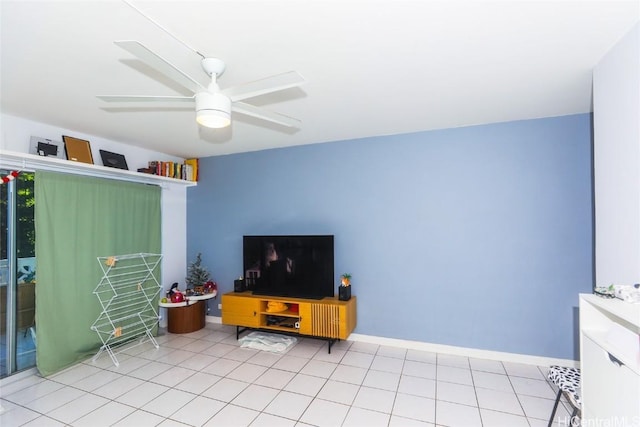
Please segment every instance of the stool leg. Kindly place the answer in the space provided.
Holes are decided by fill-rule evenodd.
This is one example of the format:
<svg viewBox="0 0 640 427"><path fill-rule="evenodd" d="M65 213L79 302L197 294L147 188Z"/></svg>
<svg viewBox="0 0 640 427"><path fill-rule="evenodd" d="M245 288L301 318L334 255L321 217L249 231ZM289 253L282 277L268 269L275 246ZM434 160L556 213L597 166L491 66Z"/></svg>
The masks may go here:
<svg viewBox="0 0 640 427"><path fill-rule="evenodd" d="M559 388L558 392L550 419L548 425L548 427L550 427L552 426L556 411L562 394L562 390L560 389Z"/></svg>
<svg viewBox="0 0 640 427"><path fill-rule="evenodd" d="M574 420L578 412L578 408L574 407L574 409L571 415L570 420L570 426L573 426L578 424L574 424Z"/></svg>

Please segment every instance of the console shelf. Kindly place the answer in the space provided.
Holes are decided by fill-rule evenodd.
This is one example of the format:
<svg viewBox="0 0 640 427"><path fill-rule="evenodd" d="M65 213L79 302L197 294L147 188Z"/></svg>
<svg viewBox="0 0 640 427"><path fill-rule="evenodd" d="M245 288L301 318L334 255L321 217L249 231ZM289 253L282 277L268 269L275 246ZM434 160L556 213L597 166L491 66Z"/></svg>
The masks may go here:
<svg viewBox="0 0 640 427"><path fill-rule="evenodd" d="M237 339L244 330L254 329L306 336L327 340L329 354L334 341L346 339L356 326L356 298L354 297L347 301L342 301L335 298L311 299L293 298L259 295L254 295L249 291L244 292L232 292L222 295L222 323L235 326ZM269 302L286 304L286 310L280 311L269 310Z"/></svg>

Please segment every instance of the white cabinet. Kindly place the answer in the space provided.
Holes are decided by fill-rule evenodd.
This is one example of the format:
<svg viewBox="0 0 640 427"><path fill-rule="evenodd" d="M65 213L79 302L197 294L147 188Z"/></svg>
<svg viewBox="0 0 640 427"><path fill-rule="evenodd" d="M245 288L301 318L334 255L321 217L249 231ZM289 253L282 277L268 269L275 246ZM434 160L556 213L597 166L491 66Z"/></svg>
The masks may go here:
<svg viewBox="0 0 640 427"><path fill-rule="evenodd" d="M640 304L632 304L616 299L605 299L591 294L580 294L580 342L582 405L582 413L583 425L610 425L631 426L640 425Z"/></svg>

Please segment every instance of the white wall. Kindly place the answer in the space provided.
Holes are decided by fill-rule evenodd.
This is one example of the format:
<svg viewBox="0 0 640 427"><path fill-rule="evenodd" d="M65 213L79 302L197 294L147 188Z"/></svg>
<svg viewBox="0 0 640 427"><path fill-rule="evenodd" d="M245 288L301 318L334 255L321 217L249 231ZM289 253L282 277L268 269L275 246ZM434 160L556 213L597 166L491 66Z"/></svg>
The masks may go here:
<svg viewBox="0 0 640 427"><path fill-rule="evenodd" d="M170 185L170 188L164 188L162 192L162 235L163 269L162 276L163 280L162 284L166 292L170 287L172 283L177 282L180 284L180 289L185 289L185 280L187 271L186 248L187 229L186 222L187 211L186 210L186 201L187 187L176 185ZM161 326L167 326L167 309L162 308L160 314L162 317ZM161 296L164 296L164 290Z"/></svg>
<svg viewBox="0 0 640 427"><path fill-rule="evenodd" d="M101 138L5 114L0 114L0 149L21 153L29 153L30 136L36 136L61 142L63 134L90 141L93 156L95 164L101 164L99 153L99 149L116 152L125 155L130 170L146 167L149 160L175 161L182 162L184 159L136 147L120 142L108 140ZM173 282L178 282L184 287L187 266L186 255L186 196L187 190L184 185L162 182L162 249L163 255L162 284L165 289L169 289ZM166 325L166 313L160 313L163 317L162 326Z"/></svg>
<svg viewBox="0 0 640 427"><path fill-rule="evenodd" d="M53 126L6 114L0 114L0 149L17 152L29 153L30 136L35 136L62 142L62 135L71 136L89 141L95 165L102 165L99 153L100 149L119 153L124 155L127 161L130 170L146 167L149 160L176 161L181 162L185 159L129 145L125 142L118 142L66 129Z"/></svg>
<svg viewBox="0 0 640 427"><path fill-rule="evenodd" d="M640 24L638 24L606 54L594 70L594 152L595 204L596 286L606 286L613 284L627 285L640 282L640 71Z"/></svg>

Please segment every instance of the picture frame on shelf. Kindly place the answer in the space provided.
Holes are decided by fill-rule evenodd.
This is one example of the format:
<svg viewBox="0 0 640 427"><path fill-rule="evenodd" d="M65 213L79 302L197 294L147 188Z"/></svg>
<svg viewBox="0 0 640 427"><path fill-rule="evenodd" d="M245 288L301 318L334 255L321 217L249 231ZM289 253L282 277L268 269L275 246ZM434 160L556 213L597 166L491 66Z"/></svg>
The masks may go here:
<svg viewBox="0 0 640 427"><path fill-rule="evenodd" d="M121 154L115 153L100 149L99 151L104 167L110 167L124 170L128 170L128 167L125 156Z"/></svg>
<svg viewBox="0 0 640 427"><path fill-rule="evenodd" d="M31 136L30 143L29 154L33 154L41 156L52 157L61 159L66 160L66 154L62 142L35 136Z"/></svg>
<svg viewBox="0 0 640 427"><path fill-rule="evenodd" d="M68 160L90 164L94 164L89 141L69 136L63 135L63 139L65 146L66 155Z"/></svg>

